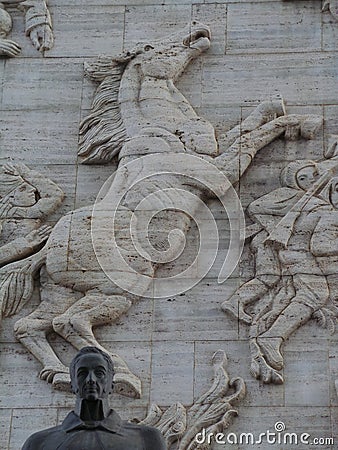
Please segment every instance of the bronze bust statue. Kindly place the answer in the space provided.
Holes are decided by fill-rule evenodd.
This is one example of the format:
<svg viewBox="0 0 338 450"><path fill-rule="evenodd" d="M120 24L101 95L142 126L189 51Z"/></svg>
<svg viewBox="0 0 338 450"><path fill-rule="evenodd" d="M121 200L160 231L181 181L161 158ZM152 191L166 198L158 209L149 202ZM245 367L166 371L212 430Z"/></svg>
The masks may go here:
<svg viewBox="0 0 338 450"><path fill-rule="evenodd" d="M118 414L109 407L108 397L113 385L114 370L112 361L108 355L96 347L85 347L80 350L71 363L70 370L73 391L76 395L76 402L74 410L68 414L61 425L38 432L29 437L21 450L95 450L99 449L110 450L166 450L166 445L163 437L157 428L129 423L122 420Z"/></svg>

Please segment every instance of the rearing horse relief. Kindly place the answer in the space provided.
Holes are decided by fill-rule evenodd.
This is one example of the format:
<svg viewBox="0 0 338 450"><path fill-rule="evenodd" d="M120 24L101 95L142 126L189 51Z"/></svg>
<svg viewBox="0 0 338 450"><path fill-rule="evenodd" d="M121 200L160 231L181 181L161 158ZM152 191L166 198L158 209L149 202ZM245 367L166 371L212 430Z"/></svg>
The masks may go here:
<svg viewBox="0 0 338 450"><path fill-rule="evenodd" d="M189 63L206 51L210 45L210 32L208 26L193 21L187 28L166 38L141 45L114 58L104 58L86 66L86 72L92 80L100 83L94 99L91 114L83 121L80 131L80 154L87 163L106 163L115 157L119 160L117 173L104 198L94 206L103 212L100 242L108 248L112 231L119 233L123 255L137 268L137 272L148 277L150 282L161 262L153 262L137 252L128 233L129 223L138 203L146 196L150 185L145 183L124 198L115 220L114 231L109 224L109 215L104 213L110 200L126 191L132 184L135 173L127 169L127 164L145 155L163 158L163 163L182 161L182 155L195 155L213 165L229 179L232 184L237 182L249 166L258 151L279 136L312 138L321 124L321 118L316 116L286 115L282 101L278 98L262 102L238 127L228 132L229 144L227 148L219 148L212 125L197 115L187 100L174 84ZM43 364L40 377L60 388L68 382L68 369L55 354L46 337L53 330L78 349L90 344L106 351L97 341L91 329L95 326L112 323L127 312L136 298L144 295L148 287L144 285L137 295L116 285L112 280L128 276L123 268L113 266L104 272L97 260L91 235L92 205L71 212L60 219L53 230L44 248L36 255L2 268L0 292L4 306L16 302L20 306L29 300L34 273L41 271L41 304L29 315L19 320L15 326L15 336ZM141 383L118 354L112 354L116 372L115 387L122 394L137 398L141 393ZM210 191L199 185L168 173L158 177L155 184L167 188L185 189L195 196L190 209L197 210L201 201L211 197ZM184 236L189 228L190 216L171 205L169 215L159 219L157 225L159 229L167 227L168 220ZM173 239L171 251L179 254L182 241ZM140 163L137 172L146 178L149 167ZM24 274L19 284L12 281L17 273ZM225 191L227 186L215 186L216 190ZM188 173L191 168L182 166L182 171ZM209 180L216 185L218 180ZM4 308L3 315L9 312Z"/></svg>

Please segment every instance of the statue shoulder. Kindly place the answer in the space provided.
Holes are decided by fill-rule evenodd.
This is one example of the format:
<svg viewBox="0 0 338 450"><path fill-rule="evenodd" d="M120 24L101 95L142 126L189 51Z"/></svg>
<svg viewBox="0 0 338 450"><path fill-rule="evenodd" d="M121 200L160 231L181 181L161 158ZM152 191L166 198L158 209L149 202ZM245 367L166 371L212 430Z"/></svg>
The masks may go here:
<svg viewBox="0 0 338 450"><path fill-rule="evenodd" d="M161 450L167 450L167 448L165 440L162 434L157 428L149 426L143 426L142 432L143 438L145 442L145 446L146 450L154 450L152 449Z"/></svg>
<svg viewBox="0 0 338 450"><path fill-rule="evenodd" d="M50 440L51 436L57 434L62 431L62 430L61 426L57 426L40 431L39 431L31 435L25 442L21 450L33 450L48 449L48 445L46 448L46 446L47 439ZM52 446L50 449L52 450Z"/></svg>
<svg viewBox="0 0 338 450"><path fill-rule="evenodd" d="M141 434L143 441L145 445L145 450L167 450L166 442L161 432L156 428L151 426L140 424L135 424L128 422L124 422L124 427L136 430Z"/></svg>

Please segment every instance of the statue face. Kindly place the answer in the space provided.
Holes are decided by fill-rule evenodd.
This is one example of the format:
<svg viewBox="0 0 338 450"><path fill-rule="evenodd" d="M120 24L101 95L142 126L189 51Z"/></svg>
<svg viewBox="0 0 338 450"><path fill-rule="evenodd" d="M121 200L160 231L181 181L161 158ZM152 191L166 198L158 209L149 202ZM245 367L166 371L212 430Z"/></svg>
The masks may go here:
<svg viewBox="0 0 338 450"><path fill-rule="evenodd" d="M313 185L316 181L318 178L318 173L316 168L314 167L305 167L301 169L300 169L297 174L297 183L301 189L306 190L313 186Z"/></svg>
<svg viewBox="0 0 338 450"><path fill-rule="evenodd" d="M26 183L23 183L17 188L13 191L11 201L13 205L13 206L17 206L26 207L33 206L36 202L36 191L35 187L34 187L28 183L24 182Z"/></svg>
<svg viewBox="0 0 338 450"><path fill-rule="evenodd" d="M107 397L112 384L112 375L108 368L106 361L100 354L89 354L82 355L77 362L75 368L75 374L74 387L77 395L83 399L93 401Z"/></svg>

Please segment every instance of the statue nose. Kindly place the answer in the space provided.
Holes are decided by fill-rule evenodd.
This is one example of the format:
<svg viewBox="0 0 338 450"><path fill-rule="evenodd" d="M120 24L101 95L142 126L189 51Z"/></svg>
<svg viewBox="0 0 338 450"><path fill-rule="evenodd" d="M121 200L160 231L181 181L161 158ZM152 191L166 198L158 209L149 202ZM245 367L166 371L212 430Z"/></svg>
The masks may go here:
<svg viewBox="0 0 338 450"><path fill-rule="evenodd" d="M92 384L94 384L96 381L96 377L94 372L89 372L87 378L87 383Z"/></svg>

